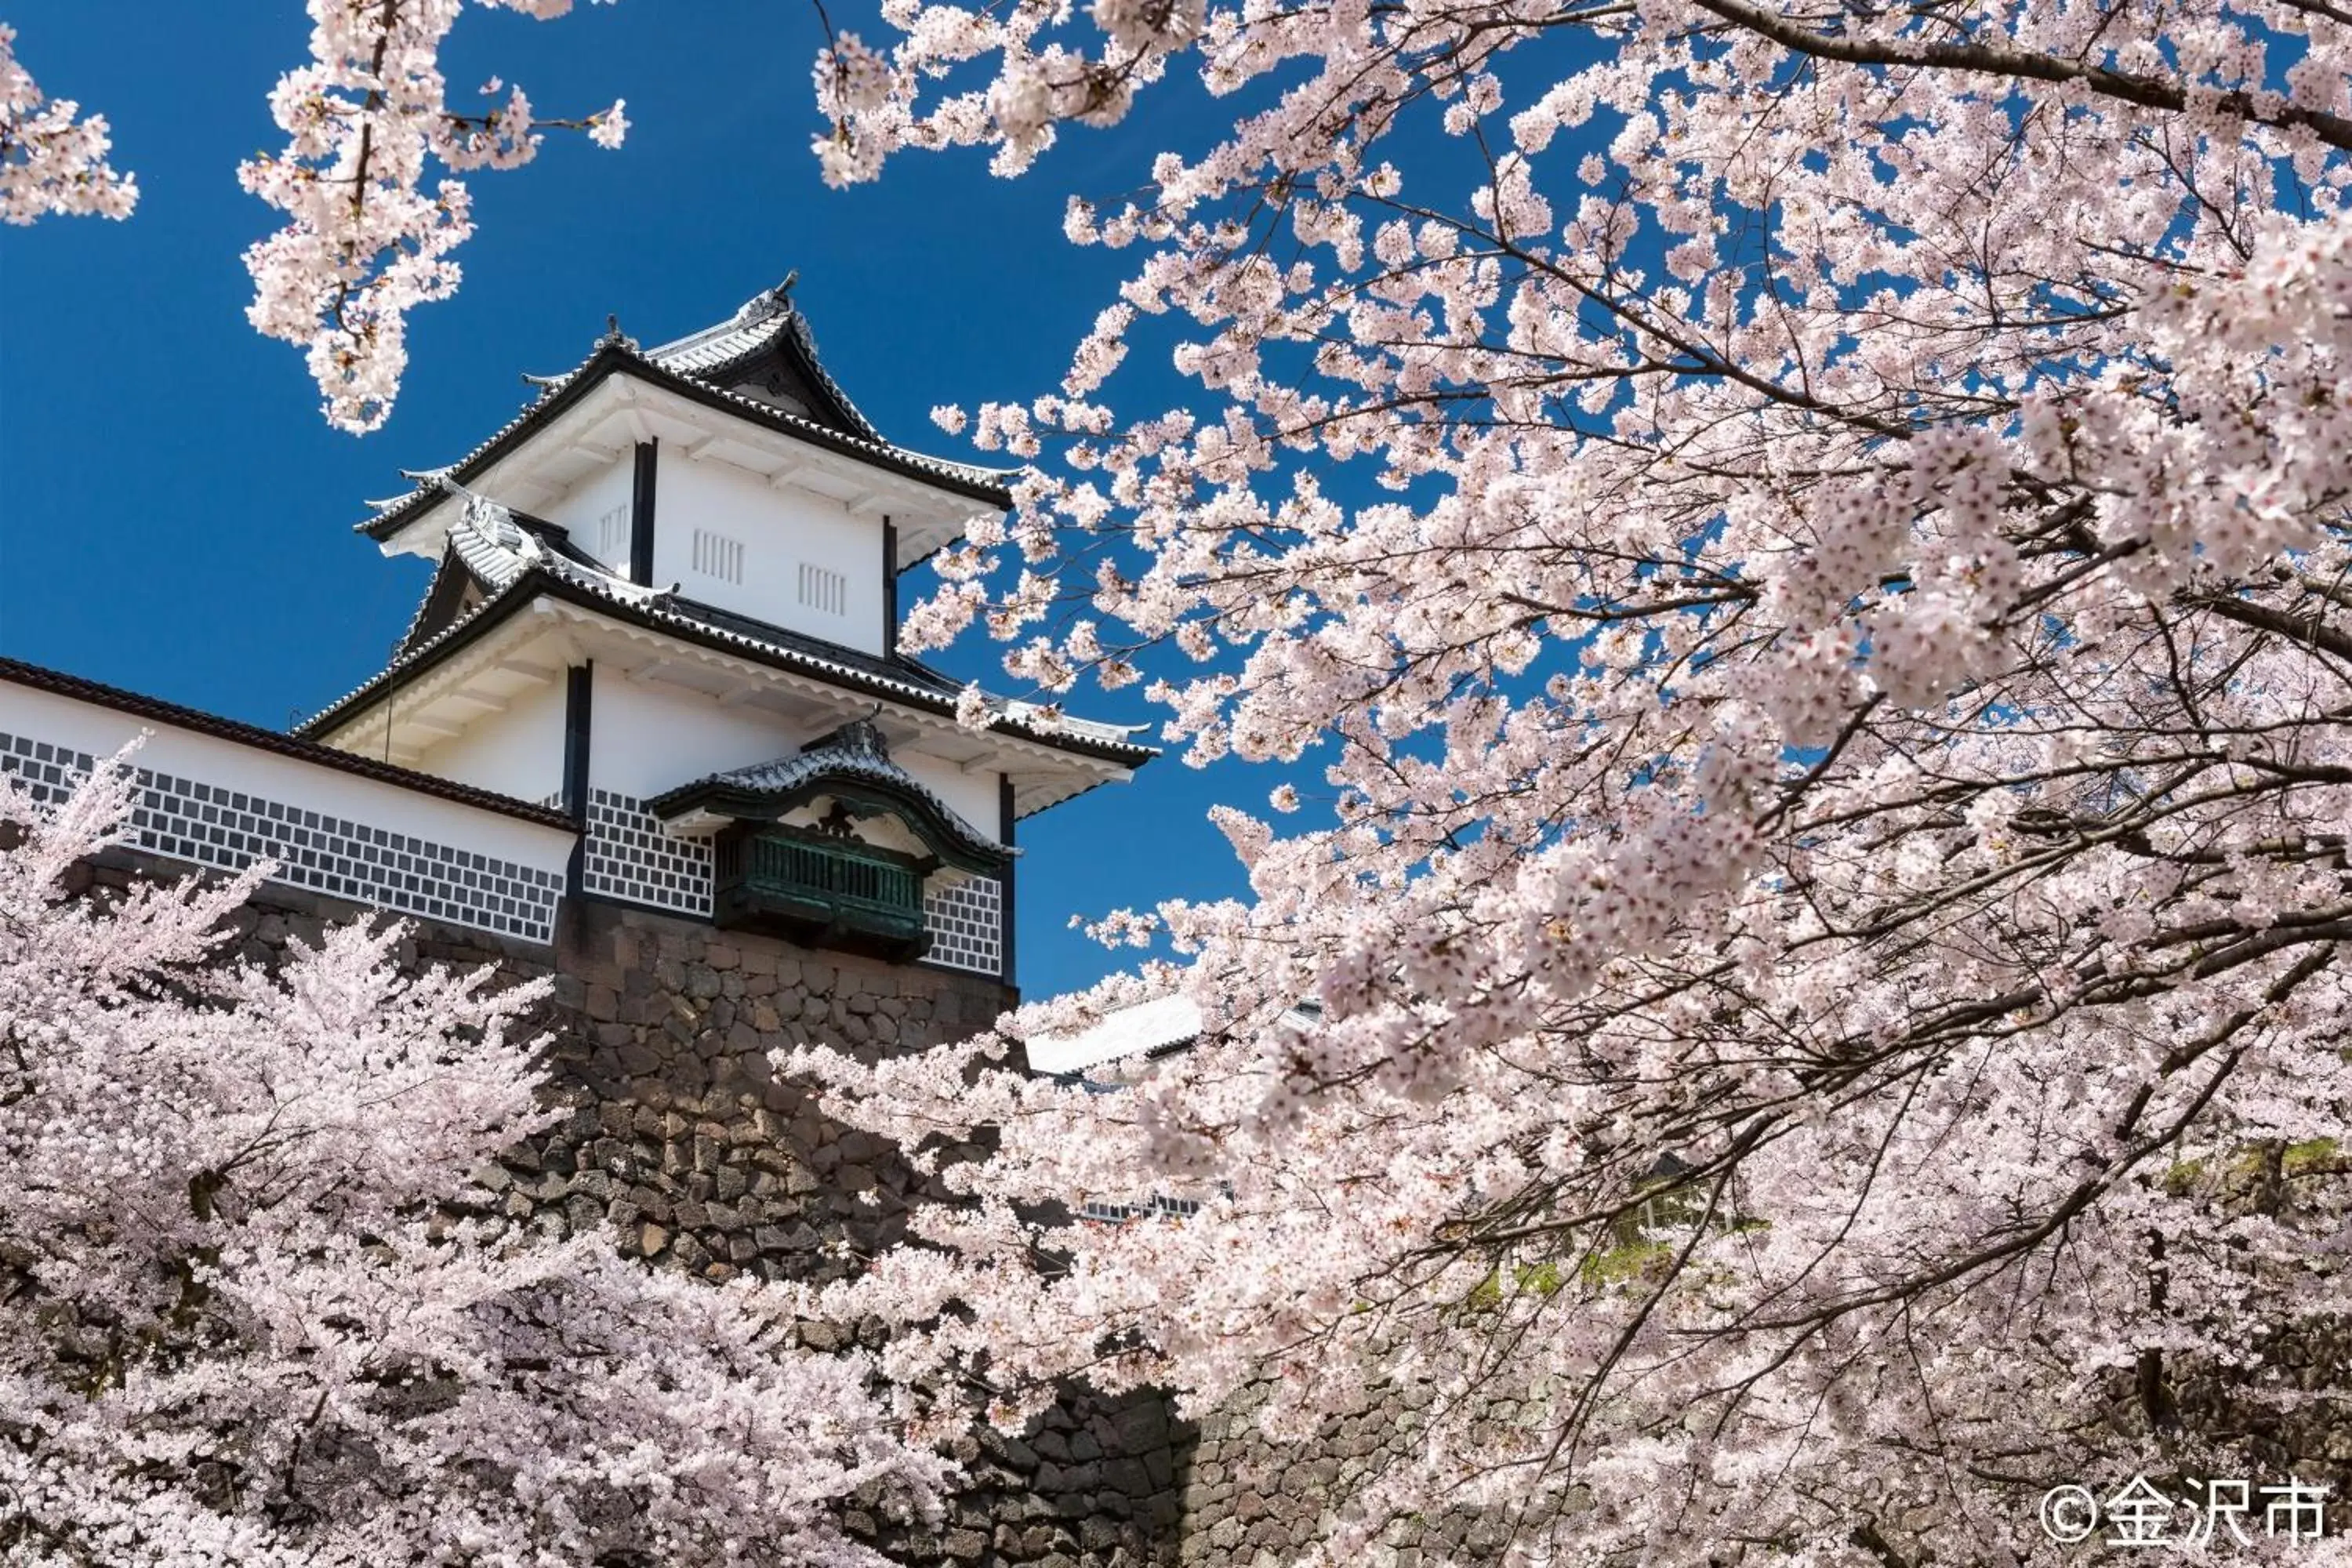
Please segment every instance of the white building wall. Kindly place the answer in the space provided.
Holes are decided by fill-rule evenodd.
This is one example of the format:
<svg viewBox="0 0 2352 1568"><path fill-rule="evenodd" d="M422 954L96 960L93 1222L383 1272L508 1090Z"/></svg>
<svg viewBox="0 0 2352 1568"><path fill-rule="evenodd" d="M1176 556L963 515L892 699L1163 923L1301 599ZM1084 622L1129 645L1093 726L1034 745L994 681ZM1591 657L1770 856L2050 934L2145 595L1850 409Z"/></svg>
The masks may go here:
<svg viewBox="0 0 2352 1568"><path fill-rule="evenodd" d="M934 791L984 836L992 839L1001 837L1000 773L992 770L966 773L957 764L927 755L899 752L892 757L907 773Z"/></svg>
<svg viewBox="0 0 2352 1568"><path fill-rule="evenodd" d="M716 700L663 682L635 683L612 667L596 667L591 712L590 785L643 801L713 773L789 757L800 750L794 739L772 716L746 706L722 707ZM969 773L944 760L902 750L892 756L908 773L935 791L980 832L992 839L1001 832L999 774L994 769ZM560 708L551 744L559 770L562 746ZM429 754L425 764L436 771L445 746Z"/></svg>
<svg viewBox="0 0 2352 1568"><path fill-rule="evenodd" d="M613 666L596 665L591 704L590 784L645 799L718 772L786 757L797 751L792 736L773 715L745 706L722 707L716 699L663 682L634 683Z"/></svg>
<svg viewBox="0 0 2352 1568"><path fill-rule="evenodd" d="M869 653L885 648L881 521L853 517L842 504L800 489L777 490L758 476L714 459L691 460L665 448L656 475L655 580L662 585L676 582L688 597Z"/></svg>
<svg viewBox="0 0 2352 1568"><path fill-rule="evenodd" d="M588 835L582 872L585 892L706 919L711 912L712 850L708 837L678 837L644 808L646 800L712 773L784 757L795 750L791 737L772 716L741 707L721 707L717 700L664 683L635 684L616 669L600 664L594 670L590 715Z"/></svg>
<svg viewBox="0 0 2352 1568"><path fill-rule="evenodd" d="M279 881L384 909L539 942L548 942L574 836L569 831L417 792L305 759L139 717L79 699L0 680L0 769L53 796L144 732L147 740L130 760L142 786L134 816L132 843L153 853L216 868L239 869L261 858L278 862Z"/></svg>
<svg viewBox="0 0 2352 1568"><path fill-rule="evenodd" d="M469 725L465 733L436 744L414 764L416 770L526 801L541 802L561 790L563 756L565 688L561 680L539 684L518 695L504 712L485 712Z"/></svg>
<svg viewBox="0 0 2352 1568"><path fill-rule="evenodd" d="M580 480L559 500L541 513L547 521L565 529L572 545L625 575L630 563L631 512L635 478L635 458L633 449L613 463Z"/></svg>
<svg viewBox="0 0 2352 1568"><path fill-rule="evenodd" d="M712 913L713 853L709 837L675 835L645 807L647 800L709 774L793 755L798 748L778 722L765 715L658 682L640 685L601 665L594 677L591 712L590 797L583 878L586 893L705 919ZM1003 934L1002 889L997 880L941 872L925 889L926 920L932 935L929 963L989 974L1001 973ZM940 759L902 752L894 759L931 788L983 834L993 838L1000 829L997 772L967 773Z"/></svg>

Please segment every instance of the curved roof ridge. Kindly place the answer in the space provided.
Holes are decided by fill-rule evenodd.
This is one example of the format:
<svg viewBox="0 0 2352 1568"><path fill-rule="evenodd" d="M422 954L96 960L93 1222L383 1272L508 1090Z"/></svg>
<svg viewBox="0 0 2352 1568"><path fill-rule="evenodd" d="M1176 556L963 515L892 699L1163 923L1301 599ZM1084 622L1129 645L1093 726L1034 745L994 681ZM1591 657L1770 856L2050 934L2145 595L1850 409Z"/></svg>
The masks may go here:
<svg viewBox="0 0 2352 1568"><path fill-rule="evenodd" d="M1021 852L976 826L934 789L891 759L880 731L869 720L847 723L786 757L714 773L664 792L646 803L646 809L660 817L681 815L701 799L727 791L778 802L829 780L849 778L884 785L915 797L966 849L992 859L1008 860Z"/></svg>
<svg viewBox="0 0 2352 1568"><path fill-rule="evenodd" d="M639 605L652 604L676 592L676 585L655 587L637 584L570 553L551 548L535 531L521 524L510 508L443 476L438 486L465 500L458 521L450 530L450 546L473 574L492 588L504 588L532 567Z"/></svg>
<svg viewBox="0 0 2352 1568"><path fill-rule="evenodd" d="M731 332L771 321L792 310L785 286L781 285L757 294L739 307L731 316L644 351L650 358L666 359Z"/></svg>

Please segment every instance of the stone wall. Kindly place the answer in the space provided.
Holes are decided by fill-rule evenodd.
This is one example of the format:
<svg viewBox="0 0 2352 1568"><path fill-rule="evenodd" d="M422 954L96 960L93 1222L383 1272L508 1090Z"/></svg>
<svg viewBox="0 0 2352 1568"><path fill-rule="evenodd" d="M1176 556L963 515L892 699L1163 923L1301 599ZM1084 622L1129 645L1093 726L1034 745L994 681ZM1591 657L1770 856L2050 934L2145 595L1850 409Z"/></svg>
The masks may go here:
<svg viewBox="0 0 2352 1568"><path fill-rule="evenodd" d="M1010 990L987 978L798 949L787 943L609 905L579 904L564 911L555 959L554 1049L557 1080L576 1106L572 1122L508 1159L515 1209L560 1204L567 1215L599 1219L619 1228L626 1251L721 1281L743 1271L765 1278L824 1279L850 1267L828 1241L869 1253L902 1233L910 1176L885 1141L819 1117L801 1087L774 1076L768 1054L803 1042L824 1042L868 1057L921 1049L982 1029L1013 999ZM420 942L421 958L463 962L437 940Z"/></svg>
<svg viewBox="0 0 2352 1568"><path fill-rule="evenodd" d="M1429 1384L1405 1386L1326 1420L1313 1438L1282 1442L1269 1440L1255 1425L1270 1386L1257 1384L1201 1425L1181 1492L1181 1563L1189 1568L1275 1568L1293 1561L1300 1545L1327 1539L1362 1484L1410 1454L1434 1396ZM1505 1521L1488 1509L1458 1505L1389 1521L1369 1563L1376 1568L1422 1568L1428 1564L1472 1564L1498 1562L1508 1539ZM1490 1413L1498 1420L1514 1417L1518 1407L1498 1403Z"/></svg>
<svg viewBox="0 0 2352 1568"><path fill-rule="evenodd" d="M709 1278L831 1279L899 1237L921 1187L886 1142L819 1115L803 1086L772 1073L769 1052L816 1041L869 1056L918 1050L977 1032L1014 999L1010 989L986 976L819 952L614 904L567 903L551 948L415 922L399 954L403 965L494 966L507 984L553 976L552 993L535 1022L549 1032L553 1078L570 1117L476 1171L483 1205L555 1237L609 1225L629 1254ZM1076 1390L1020 1441L981 1428L958 1447L971 1482L950 1503L945 1529L921 1540L889 1534L875 1517L854 1511L847 1522L904 1563L1062 1568L1152 1568L1178 1563L1192 1436L1155 1395L1107 1399ZM373 912L339 900L270 883L237 911L230 955L274 967L292 939L314 943L324 927ZM184 874L184 867L116 849L85 870L90 883L121 887L137 876ZM803 1326L803 1342L821 1351L878 1339L881 1324Z"/></svg>

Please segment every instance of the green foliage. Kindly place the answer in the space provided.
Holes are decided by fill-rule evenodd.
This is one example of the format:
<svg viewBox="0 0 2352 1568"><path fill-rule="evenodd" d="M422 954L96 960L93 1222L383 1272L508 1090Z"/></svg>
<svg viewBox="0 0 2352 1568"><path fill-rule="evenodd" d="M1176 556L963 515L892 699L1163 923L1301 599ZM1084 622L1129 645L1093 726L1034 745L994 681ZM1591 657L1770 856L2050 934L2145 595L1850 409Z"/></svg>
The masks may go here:
<svg viewBox="0 0 2352 1568"><path fill-rule="evenodd" d="M1639 1239L1588 1255L1580 1265L1580 1279L1590 1288L1597 1289L1639 1278L1654 1261L1662 1262L1672 1256L1674 1248L1664 1241Z"/></svg>
<svg viewBox="0 0 2352 1568"><path fill-rule="evenodd" d="M2283 1154L2283 1168L2288 1175L2304 1175L2328 1173L2336 1167L2340 1146L2335 1138L2322 1136L2289 1145Z"/></svg>

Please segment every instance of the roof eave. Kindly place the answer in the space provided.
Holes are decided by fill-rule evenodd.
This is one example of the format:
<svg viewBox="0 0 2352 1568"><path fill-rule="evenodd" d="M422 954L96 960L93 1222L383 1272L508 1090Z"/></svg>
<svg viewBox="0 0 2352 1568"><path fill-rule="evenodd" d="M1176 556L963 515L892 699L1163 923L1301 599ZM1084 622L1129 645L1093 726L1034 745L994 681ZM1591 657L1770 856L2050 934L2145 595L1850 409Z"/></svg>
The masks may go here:
<svg viewBox="0 0 2352 1568"><path fill-rule="evenodd" d="M322 738L366 710L386 688L406 678L426 672L501 623L530 600L532 587L551 584L558 581L540 568L530 566L504 587L495 590L474 610L415 648L405 652L358 688L304 721L292 732L300 738L323 742Z"/></svg>
<svg viewBox="0 0 2352 1568"><path fill-rule="evenodd" d="M540 595L552 597L639 627L730 657L803 675L932 714L952 714L956 700L839 667L817 670L802 668L800 659L766 657L735 640L693 626L656 620L630 606L532 566L488 598L472 613L302 725L297 732L305 737L322 735L369 707L387 685L421 674L459 651ZM1129 742L1108 742L1036 727L1013 719L999 718L987 727L993 732L1133 771L1159 755L1158 749Z"/></svg>
<svg viewBox="0 0 2352 1568"><path fill-rule="evenodd" d="M646 811L667 822L699 810L742 822L772 822L818 796L835 795L868 802L876 795L886 798L893 814L899 816L943 863L975 875L996 875L1007 868L1017 850L966 835L916 795L872 778L820 773L799 785L784 790L756 790L723 780L704 780L676 788L644 803Z"/></svg>
<svg viewBox="0 0 2352 1568"><path fill-rule="evenodd" d="M867 443L812 421L801 421L669 369L625 344L607 340L555 392L534 404L486 445L446 470L458 483L469 483L584 397L612 374L624 372L709 409L879 468L933 489L1006 511L1013 505L1010 491L1002 484L983 483L962 474L940 471L947 462L887 443ZM433 510L425 503L446 494L432 487L422 487L353 528L381 545Z"/></svg>
<svg viewBox="0 0 2352 1568"><path fill-rule="evenodd" d="M105 708L139 718L324 766L550 827L573 831L577 825L559 810L310 741L301 731L285 733L19 660L0 657L0 680Z"/></svg>

